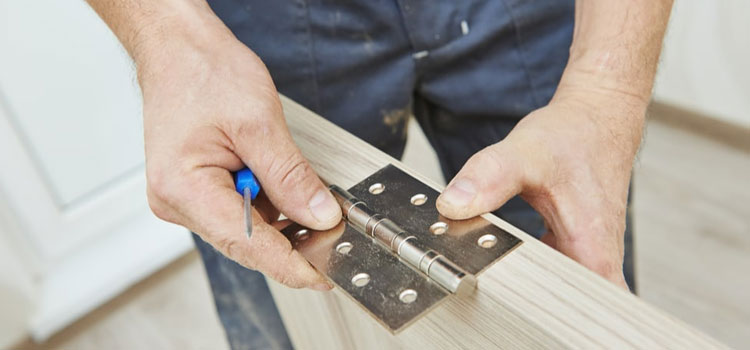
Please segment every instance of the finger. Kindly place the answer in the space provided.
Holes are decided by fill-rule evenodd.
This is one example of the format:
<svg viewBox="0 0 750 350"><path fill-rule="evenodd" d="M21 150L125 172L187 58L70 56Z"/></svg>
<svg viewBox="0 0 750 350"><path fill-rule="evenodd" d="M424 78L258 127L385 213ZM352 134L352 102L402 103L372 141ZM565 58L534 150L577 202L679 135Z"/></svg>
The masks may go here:
<svg viewBox="0 0 750 350"><path fill-rule="evenodd" d="M280 231L284 229L293 223L291 220L285 219L284 220L276 221L271 223L271 224L276 230Z"/></svg>
<svg viewBox="0 0 750 350"><path fill-rule="evenodd" d="M575 260L590 270L609 280L617 285L627 289L627 285L624 278L622 267L622 259L618 257L612 252L595 239L583 238L574 240L557 237L555 244L556 249L567 256Z"/></svg>
<svg viewBox="0 0 750 350"><path fill-rule="evenodd" d="M308 263L297 251L293 250L290 242L279 232L265 222L258 210L253 210L253 235L248 240L244 230L244 219L242 197L234 189L232 176L226 170L215 168L205 168L183 185L193 189L182 200L183 205L179 210L184 218L188 218L185 226L197 233L207 242L224 255L246 267L257 270L285 285L296 288L307 287L320 290L327 290L331 288L323 276Z"/></svg>
<svg viewBox="0 0 750 350"><path fill-rule="evenodd" d="M263 221L270 223L276 222L279 218L279 212L277 208L271 203L269 198L265 194L261 189L260 194L252 202L252 206L260 213L263 218Z"/></svg>
<svg viewBox="0 0 750 350"><path fill-rule="evenodd" d="M550 231L549 231L543 235L540 239L540 241L541 241L549 246L554 249L557 249L556 238L556 236Z"/></svg>
<svg viewBox="0 0 750 350"><path fill-rule="evenodd" d="M551 220L551 228L554 233L554 247L559 251L594 272L622 287L627 288L623 273L623 234L617 234L618 228L608 226L602 218L592 217L586 214L596 212L593 208L589 208L583 203L576 204L573 200L562 199L558 206L557 217L563 220Z"/></svg>
<svg viewBox="0 0 750 350"><path fill-rule="evenodd" d="M451 219L464 219L495 210L521 191L523 184L523 161L519 155L508 142L501 142L486 148L472 156L449 184L446 189L438 198L437 207L441 214Z"/></svg>
<svg viewBox="0 0 750 350"><path fill-rule="evenodd" d="M328 189L317 176L292 139L284 123L280 105L267 113L277 114L276 119L281 121L255 127L250 126L239 128L239 133L234 139L235 151L240 157L254 172L270 200L283 214L302 225L318 230L329 229L341 220L341 209Z"/></svg>
<svg viewBox="0 0 750 350"><path fill-rule="evenodd" d="M245 239L238 243L243 244L253 257L247 264L262 272L267 276L285 285L296 288L307 287L318 290L329 290L333 287L326 280L298 251L293 249L289 240L285 237L274 227L261 221L258 225L254 225L253 237L249 240Z"/></svg>

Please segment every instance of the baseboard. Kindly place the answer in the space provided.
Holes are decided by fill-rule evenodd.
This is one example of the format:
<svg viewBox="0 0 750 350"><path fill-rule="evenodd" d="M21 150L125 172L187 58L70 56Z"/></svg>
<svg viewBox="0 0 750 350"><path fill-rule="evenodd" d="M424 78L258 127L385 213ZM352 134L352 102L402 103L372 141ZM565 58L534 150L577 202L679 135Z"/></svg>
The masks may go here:
<svg viewBox="0 0 750 350"><path fill-rule="evenodd" d="M188 232L184 228L169 224L145 215L134 220L78 251L74 255L67 258L46 275L42 283L36 312L29 325L29 332L34 341L40 342L121 293L129 287L170 263L193 248L193 243Z"/></svg>
<svg viewBox="0 0 750 350"><path fill-rule="evenodd" d="M649 107L648 112L649 119L656 121L700 135L739 150L750 153L750 128L729 122L723 121L704 114L661 102L652 102Z"/></svg>

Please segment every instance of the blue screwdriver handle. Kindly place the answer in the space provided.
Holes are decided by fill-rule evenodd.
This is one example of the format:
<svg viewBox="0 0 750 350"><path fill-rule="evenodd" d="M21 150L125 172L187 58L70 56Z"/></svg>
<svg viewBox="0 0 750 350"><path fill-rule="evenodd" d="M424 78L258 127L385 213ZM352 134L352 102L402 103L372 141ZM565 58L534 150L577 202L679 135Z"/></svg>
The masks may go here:
<svg viewBox="0 0 750 350"><path fill-rule="evenodd" d="M236 190L242 195L244 192L245 188L249 188L251 193L251 199L254 200L257 196L260 190L260 186L252 171L246 167L234 173L235 186Z"/></svg>

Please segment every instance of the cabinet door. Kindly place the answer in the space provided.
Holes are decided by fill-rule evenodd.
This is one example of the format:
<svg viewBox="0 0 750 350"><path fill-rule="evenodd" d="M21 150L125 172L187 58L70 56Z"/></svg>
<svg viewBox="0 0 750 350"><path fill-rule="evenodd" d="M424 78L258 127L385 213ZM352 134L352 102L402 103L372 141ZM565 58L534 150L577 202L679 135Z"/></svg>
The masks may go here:
<svg viewBox="0 0 750 350"><path fill-rule="evenodd" d="M119 220L129 217L144 206L141 107L131 62L112 34L84 1L55 1L51 0L21 1L1 0L0 6L0 104L4 111L0 141L5 189L39 253L46 259L54 260Z"/></svg>

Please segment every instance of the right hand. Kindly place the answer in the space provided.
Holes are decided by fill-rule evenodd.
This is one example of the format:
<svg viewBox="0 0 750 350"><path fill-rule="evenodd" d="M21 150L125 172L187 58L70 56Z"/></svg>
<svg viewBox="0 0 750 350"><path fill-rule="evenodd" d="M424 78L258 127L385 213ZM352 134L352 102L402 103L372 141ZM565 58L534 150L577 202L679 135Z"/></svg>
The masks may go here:
<svg viewBox="0 0 750 350"><path fill-rule="evenodd" d="M163 42L158 51L160 55L138 63L139 80L142 90L149 205L159 218L187 227L226 256L248 268L255 269L288 286L327 290L332 287L321 274L315 270L278 230L279 211L300 224L318 230L330 229L341 220L341 209L295 145L285 124L279 97L267 69L258 57L227 30L220 30L212 34L188 35ZM251 168L264 190L253 204L253 236L248 240L245 234L242 196L235 191L231 172L241 169L245 165Z"/></svg>

